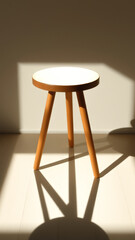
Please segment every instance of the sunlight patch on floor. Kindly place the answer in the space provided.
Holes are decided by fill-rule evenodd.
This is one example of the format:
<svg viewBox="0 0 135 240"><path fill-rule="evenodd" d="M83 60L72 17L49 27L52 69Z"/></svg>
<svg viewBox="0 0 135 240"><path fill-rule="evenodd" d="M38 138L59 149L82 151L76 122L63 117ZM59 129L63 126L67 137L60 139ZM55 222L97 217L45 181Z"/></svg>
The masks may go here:
<svg viewBox="0 0 135 240"><path fill-rule="evenodd" d="M125 234L129 233L133 235L135 234L135 204L134 206L135 198L135 171L134 156L129 156L124 160L122 153L117 153L111 150L97 153L97 157L100 171L103 176L98 180L94 180L93 174L88 154L80 155L75 151L75 155L73 151L60 153L43 153L40 171L33 171L33 164L35 156L35 153L13 153L11 159L5 180L4 181L1 194L0 209L0 234L16 233L19 235L22 233L26 233L25 238L22 234L19 239L28 239L28 235L41 224L45 222L49 222L53 219L63 217L63 219L78 219L80 218L96 224L102 228L107 234L111 236L110 239L114 239L113 235L121 233ZM113 164L117 162L117 167ZM108 168L108 173L104 170ZM113 168L110 170L110 165Z"/></svg>

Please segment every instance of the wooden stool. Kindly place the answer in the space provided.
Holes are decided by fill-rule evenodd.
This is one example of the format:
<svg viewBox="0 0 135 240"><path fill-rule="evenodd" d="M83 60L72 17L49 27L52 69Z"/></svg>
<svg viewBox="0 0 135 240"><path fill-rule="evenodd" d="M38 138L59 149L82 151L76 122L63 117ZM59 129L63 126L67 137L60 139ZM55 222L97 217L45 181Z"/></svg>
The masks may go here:
<svg viewBox="0 0 135 240"><path fill-rule="evenodd" d="M78 100L80 112L83 124L88 151L90 156L91 162L92 167L95 178L99 178L99 172L96 157L92 136L88 116L87 110L84 97L83 91L94 87L99 84L99 75L95 72L87 69L75 67L57 67L53 68L50 68L39 71L34 74L32 80L34 85L37 87L48 91L48 94L46 104L41 130L37 147L36 156L34 164L34 170L38 170L40 162L46 137L50 118L54 100L56 92L65 92L66 98L67 119L68 127L68 136L69 146L72 147L74 146L73 125L73 120L72 97L72 92L76 92Z"/></svg>

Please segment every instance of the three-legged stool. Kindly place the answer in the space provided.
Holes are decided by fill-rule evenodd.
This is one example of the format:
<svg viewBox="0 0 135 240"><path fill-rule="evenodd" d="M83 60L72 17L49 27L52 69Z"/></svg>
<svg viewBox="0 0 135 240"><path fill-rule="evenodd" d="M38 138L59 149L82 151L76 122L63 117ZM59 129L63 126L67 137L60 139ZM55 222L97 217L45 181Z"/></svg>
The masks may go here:
<svg viewBox="0 0 135 240"><path fill-rule="evenodd" d="M88 69L83 68L71 67L57 67L53 68L50 68L39 71L34 74L32 80L33 80L33 84L37 87L48 91L48 93L45 110L39 138L37 147L36 156L34 164L34 170L38 170L40 162L46 137L53 105L54 100L56 92L65 92L66 98L67 119L68 127L68 136L69 146L72 147L74 146L73 122L72 96L72 92L76 92L81 116L84 129L87 146L90 157L92 167L95 178L99 178L99 172L96 157L92 136L88 116L86 105L84 97L83 91L94 87L99 84L99 75L95 72Z"/></svg>

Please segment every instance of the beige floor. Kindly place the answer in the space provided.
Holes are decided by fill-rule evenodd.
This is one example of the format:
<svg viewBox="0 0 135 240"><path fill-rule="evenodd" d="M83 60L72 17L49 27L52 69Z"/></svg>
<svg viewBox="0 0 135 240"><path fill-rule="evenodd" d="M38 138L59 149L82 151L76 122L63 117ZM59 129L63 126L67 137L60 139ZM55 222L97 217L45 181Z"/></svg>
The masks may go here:
<svg viewBox="0 0 135 240"><path fill-rule="evenodd" d="M66 134L48 134L47 141L41 163L40 171L33 172L33 165L38 138L38 134L32 134L12 135L0 135L0 184L1 188L0 203L0 240L24 240L45 239L49 240L60 239L85 239L111 239L126 240L135 239L135 135L117 135L94 135L94 140L101 177L100 180L94 180L85 142L84 135L78 134L75 135L75 148L69 150L68 147Z"/></svg>

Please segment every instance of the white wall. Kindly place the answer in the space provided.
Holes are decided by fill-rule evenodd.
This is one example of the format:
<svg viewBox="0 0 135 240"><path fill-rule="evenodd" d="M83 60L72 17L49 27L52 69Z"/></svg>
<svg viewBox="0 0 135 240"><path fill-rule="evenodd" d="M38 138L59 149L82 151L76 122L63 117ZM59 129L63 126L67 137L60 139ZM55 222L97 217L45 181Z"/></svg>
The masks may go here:
<svg viewBox="0 0 135 240"><path fill-rule="evenodd" d="M101 77L100 81L100 85L93 89L85 91L85 96L90 119L93 131L96 132L106 132L117 128L130 126L130 121L133 117L133 110L134 106L133 102L134 96L134 85L133 81L115 70L104 64L72 64L72 66L79 66L89 68L95 70L99 73ZM18 63L19 97L20 121L20 130L25 132L38 132L40 128L47 94L45 91L38 89L32 85L31 77L33 73L39 69L42 69L47 67L63 65L64 64L48 64ZM57 93L51 119L49 130L54 132L61 131L63 132L67 130L66 115L65 96L64 93ZM78 108L78 104L76 99L76 95L77 94L73 93L74 99L74 127L77 132L82 131L82 125Z"/></svg>
<svg viewBox="0 0 135 240"><path fill-rule="evenodd" d="M134 101L135 103L135 68L134 66L135 52L134 44L135 40L135 32L134 27L135 17L134 13L135 1L129 1L69 1L65 3L64 1L37 1L22 1L7 1L1 4L0 12L1 42L0 46L1 58L0 70L1 74L0 83L0 111L1 115L0 122L0 132L38 132L40 128L47 93L34 87L31 79L34 72L40 69L48 67L66 65L84 67L97 71L101 75L100 85L93 89L85 91L86 101L93 132L109 132L114 129L124 128L127 132L131 126L130 122L135 116ZM49 129L52 132L63 132L67 131L66 120L65 97L63 93L58 93L56 97ZM74 92L74 115L75 129L78 133L83 130L75 94Z"/></svg>

